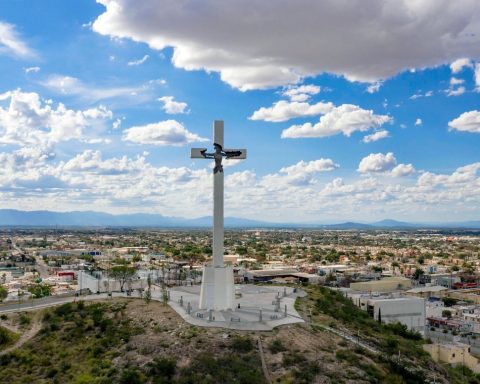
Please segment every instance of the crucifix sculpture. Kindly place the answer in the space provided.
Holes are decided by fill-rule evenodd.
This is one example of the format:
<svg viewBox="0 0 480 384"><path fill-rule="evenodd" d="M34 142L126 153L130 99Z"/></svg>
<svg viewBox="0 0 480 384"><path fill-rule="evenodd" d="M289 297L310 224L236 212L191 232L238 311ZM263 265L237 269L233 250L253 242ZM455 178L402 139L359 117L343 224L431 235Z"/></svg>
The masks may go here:
<svg viewBox="0 0 480 384"><path fill-rule="evenodd" d="M210 159L215 159L215 165L213 171L213 182L214 186L213 191L213 260L212 265L204 268L200 300L200 309L227 309L232 308L233 302L233 272L231 268L224 265L223 255L224 251L224 175L222 162L223 158L230 159L246 159L246 149L224 149L224 126L223 121L216 120L214 123L214 153L208 153L206 148L191 148L191 158Z"/></svg>

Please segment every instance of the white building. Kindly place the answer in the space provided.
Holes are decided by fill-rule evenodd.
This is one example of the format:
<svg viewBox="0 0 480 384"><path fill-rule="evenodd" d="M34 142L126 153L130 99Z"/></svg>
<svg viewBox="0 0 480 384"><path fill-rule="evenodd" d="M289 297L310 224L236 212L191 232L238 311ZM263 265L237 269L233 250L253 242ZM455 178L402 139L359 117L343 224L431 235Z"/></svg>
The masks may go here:
<svg viewBox="0 0 480 384"><path fill-rule="evenodd" d="M452 308L446 307L445 308L443 301L439 300L435 300L437 301L427 301L426 304L426 318L433 317L439 318L443 316L442 315L444 310L449 310Z"/></svg>
<svg viewBox="0 0 480 384"><path fill-rule="evenodd" d="M380 315L382 323L392 323L399 322L406 325L409 330L418 332L424 335L426 315L425 314L425 300L422 298L411 297L385 298L380 297L368 299L366 311L371 313L377 321Z"/></svg>
<svg viewBox="0 0 480 384"><path fill-rule="evenodd" d="M351 267L344 264L337 264L335 265L323 265L318 267L318 271L317 272L320 276L334 274L338 272L342 273L349 269L351 269Z"/></svg>
<svg viewBox="0 0 480 384"><path fill-rule="evenodd" d="M407 296L403 296L399 293L392 293L385 295L356 292L349 289L343 289L344 294L352 299L353 303L361 309L367 311L374 319L378 320L380 313L381 322L385 324L399 322L406 325L409 330L416 331L424 335L426 318L425 299L421 298Z"/></svg>

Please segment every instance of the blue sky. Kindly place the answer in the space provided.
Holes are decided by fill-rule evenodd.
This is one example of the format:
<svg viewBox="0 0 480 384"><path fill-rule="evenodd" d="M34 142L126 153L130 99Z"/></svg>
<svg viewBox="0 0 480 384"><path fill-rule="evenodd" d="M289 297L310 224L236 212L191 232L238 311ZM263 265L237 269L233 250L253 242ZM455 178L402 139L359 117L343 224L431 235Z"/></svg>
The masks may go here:
<svg viewBox="0 0 480 384"><path fill-rule="evenodd" d="M226 2L157 0L39 1L0 0L0 207L30 210L95 210L115 213L146 212L174 216L204 216L211 212L211 170L207 162L189 159L190 147L210 147L213 119L225 120L225 146L248 148L248 160L226 164L226 215L271 221L308 222L370 221L388 218L421 222L475 220L480 219L480 62L480 3L469 0L403 1L359 0L347 2L302 0L273 3L256 0Z"/></svg>

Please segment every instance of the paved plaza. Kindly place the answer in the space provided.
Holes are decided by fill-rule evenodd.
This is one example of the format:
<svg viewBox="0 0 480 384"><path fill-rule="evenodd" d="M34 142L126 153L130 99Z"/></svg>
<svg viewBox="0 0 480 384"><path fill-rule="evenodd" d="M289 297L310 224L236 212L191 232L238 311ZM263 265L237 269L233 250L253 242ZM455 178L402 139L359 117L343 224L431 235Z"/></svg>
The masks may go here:
<svg viewBox="0 0 480 384"><path fill-rule="evenodd" d="M248 285L235 285L235 292L234 309L218 311L199 309L200 293L200 286L182 287L176 287L169 290L170 294L169 305L187 322L193 325L208 327L218 327L241 330L270 330L281 325L305 322L294 308L295 299L306 295L304 291L290 287L274 286L260 286Z"/></svg>

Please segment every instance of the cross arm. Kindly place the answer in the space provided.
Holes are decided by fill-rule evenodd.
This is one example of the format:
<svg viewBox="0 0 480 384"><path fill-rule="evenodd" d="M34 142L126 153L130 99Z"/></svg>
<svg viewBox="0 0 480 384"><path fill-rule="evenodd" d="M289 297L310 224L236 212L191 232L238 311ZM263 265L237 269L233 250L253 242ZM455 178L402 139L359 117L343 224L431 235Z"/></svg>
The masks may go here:
<svg viewBox="0 0 480 384"><path fill-rule="evenodd" d="M225 153L227 159L246 159L247 155L247 150L245 149L224 149L224 153Z"/></svg>
<svg viewBox="0 0 480 384"><path fill-rule="evenodd" d="M190 158L206 158L205 154L207 150L207 148L191 148L191 154Z"/></svg>

